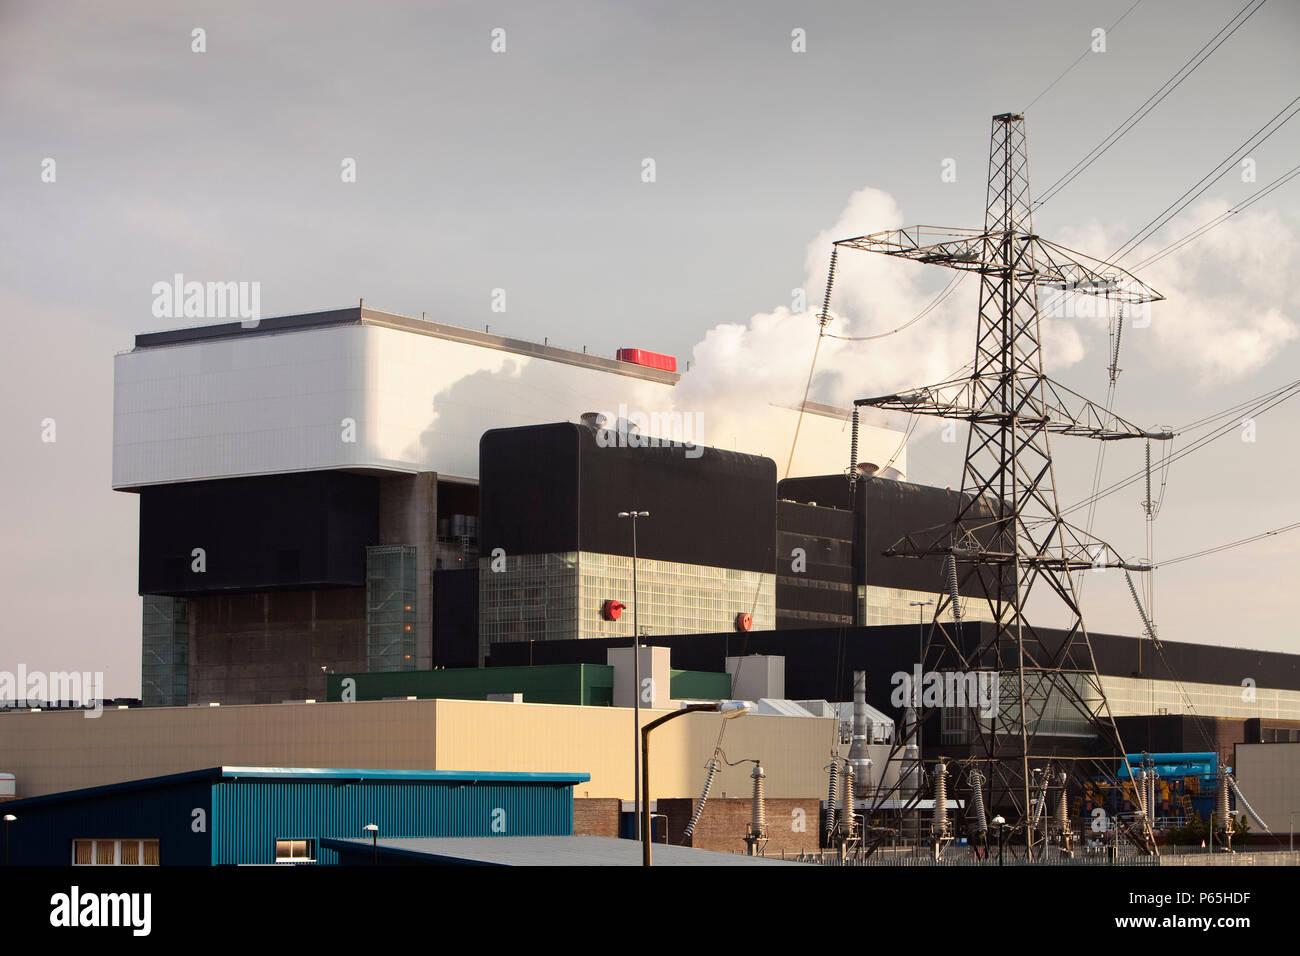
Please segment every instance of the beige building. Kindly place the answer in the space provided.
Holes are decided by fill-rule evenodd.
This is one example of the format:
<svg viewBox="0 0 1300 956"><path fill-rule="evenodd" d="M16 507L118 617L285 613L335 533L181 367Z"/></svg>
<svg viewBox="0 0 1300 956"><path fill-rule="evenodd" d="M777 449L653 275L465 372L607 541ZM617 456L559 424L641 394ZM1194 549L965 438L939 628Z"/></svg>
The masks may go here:
<svg viewBox="0 0 1300 956"><path fill-rule="evenodd" d="M18 798L217 766L249 766L587 772L592 780L575 788L575 799L633 797L633 718L631 709L464 700L413 700L108 710L92 719L78 711L15 712L0 716L0 771L15 774ZM656 730L651 737L652 798L697 798L718 737L731 761L757 757L765 768L768 797L810 799L808 814L815 822L818 796L825 790L827 757L838 730L834 719L755 715L727 720L708 713L687 715ZM710 791L714 797L747 797L751 792L750 763L723 768ZM665 714L665 710L642 710L643 724Z"/></svg>

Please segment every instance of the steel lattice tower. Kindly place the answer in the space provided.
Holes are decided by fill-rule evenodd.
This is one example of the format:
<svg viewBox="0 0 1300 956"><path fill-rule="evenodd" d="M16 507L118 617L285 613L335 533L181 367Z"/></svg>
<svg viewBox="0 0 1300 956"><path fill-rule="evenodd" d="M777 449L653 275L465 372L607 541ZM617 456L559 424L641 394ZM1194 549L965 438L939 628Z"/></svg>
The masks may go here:
<svg viewBox="0 0 1300 956"><path fill-rule="evenodd" d="M1102 440L1171 438L1171 433L1145 431L1052 381L1044 374L1038 299L1040 289L1097 294L1120 303L1141 304L1163 298L1126 271L1043 240L1033 232L1024 117L1014 113L993 117L985 223L982 231L915 226L837 242L835 247L866 250L977 273L980 278L978 327L971 375L907 393L858 400L855 404L968 422L961 505L951 523L905 535L886 554L944 561L948 580L937 601L923 656L924 671L998 671L1001 703L993 719L980 718L973 707L965 716L971 747L966 766L985 775L990 807L1010 809L1031 857L1039 854L1046 828L1047 781L1066 771L1077 787L1085 777L1114 777L1114 757L1128 764L1102 688L1071 575L1095 567L1146 568L1123 561L1113 549L1061 518L1048 435L1074 435ZM1087 723L1102 741L1098 757L1062 756L1048 737L1063 715ZM1066 607L1068 625L1049 633L1034 626L1024 612L1030 596L1046 589ZM958 591L974 590L993 624L960 624ZM1128 835L1153 848L1149 819ZM954 620L941 620L951 608Z"/></svg>

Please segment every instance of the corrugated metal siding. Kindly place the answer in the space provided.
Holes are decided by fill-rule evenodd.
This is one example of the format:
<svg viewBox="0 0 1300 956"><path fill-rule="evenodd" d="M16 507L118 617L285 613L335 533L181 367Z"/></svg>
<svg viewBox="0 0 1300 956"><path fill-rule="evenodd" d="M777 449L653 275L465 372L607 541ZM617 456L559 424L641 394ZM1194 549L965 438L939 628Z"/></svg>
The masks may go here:
<svg viewBox="0 0 1300 956"><path fill-rule="evenodd" d="M572 835L573 787L565 784L508 783L349 781L276 781L241 779L220 782L213 787L212 864L273 864L275 839L336 837L365 838L364 825L377 823L381 837ZM318 863L337 863L337 852L317 849ZM493 832L494 813L503 811L504 832Z"/></svg>

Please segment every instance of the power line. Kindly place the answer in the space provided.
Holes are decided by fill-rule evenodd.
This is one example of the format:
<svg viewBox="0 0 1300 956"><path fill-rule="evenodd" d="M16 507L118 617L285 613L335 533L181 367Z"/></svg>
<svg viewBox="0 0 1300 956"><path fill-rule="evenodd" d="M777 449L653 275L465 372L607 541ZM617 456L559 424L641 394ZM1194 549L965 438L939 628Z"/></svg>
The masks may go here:
<svg viewBox="0 0 1300 956"><path fill-rule="evenodd" d="M840 341L861 342L883 339L903 331L920 321L955 292L957 288L971 273L959 270L944 288L922 311L902 325L887 332L866 336L840 336L825 332L826 337Z"/></svg>
<svg viewBox="0 0 1300 956"><path fill-rule="evenodd" d="M1162 561L1157 566L1162 567L1171 565L1255 542L1271 536L1276 536L1300 528L1300 521L1284 526L1193 553Z"/></svg>
<svg viewBox="0 0 1300 956"><path fill-rule="evenodd" d="M1089 496L1061 511L1062 517L1087 506L1094 500L1100 500L1144 478L1146 471L1142 469L1114 483L1099 493ZM1300 394L1300 381L1296 381L1270 393L1261 404L1248 410L1250 414L1257 416L1284 402ZM1210 434L1198 439L1186 448L1169 456L1164 463L1166 467L1231 432L1238 426L1234 422L1220 427ZM1206 422L1224 416L1220 413Z"/></svg>
<svg viewBox="0 0 1300 956"><path fill-rule="evenodd" d="M1249 0L1244 6L1171 77L1117 127L1045 191L1034 204L1035 209L1046 203L1093 164L1135 126L1188 77L1250 18L1268 0Z"/></svg>
<svg viewBox="0 0 1300 956"><path fill-rule="evenodd" d="M1300 172L1299 164L1258 191L1246 200L1238 204L1184 236L1131 267L1130 271L1136 272L1148 267L1179 250L1191 242L1207 233L1296 177Z"/></svg>
<svg viewBox="0 0 1300 956"><path fill-rule="evenodd" d="M1130 254L1194 200L1198 198L1234 167L1242 156L1264 143L1300 111L1300 96L1297 96L1272 117L1227 157L1162 211L1108 257L1107 262L1113 265Z"/></svg>
<svg viewBox="0 0 1300 956"><path fill-rule="evenodd" d="M1074 61L1028 104L1021 112L1026 112L1080 63L1093 51L1090 44L1078 58ZM1120 18L1106 28L1105 32L1108 36L1143 0L1136 0Z"/></svg>
<svg viewBox="0 0 1300 956"><path fill-rule="evenodd" d="M1295 387L1300 387L1300 380L1296 380L1242 402L1227 409L1177 427L1173 431L1180 433L1195 430L1221 418L1232 417L1247 409Z"/></svg>

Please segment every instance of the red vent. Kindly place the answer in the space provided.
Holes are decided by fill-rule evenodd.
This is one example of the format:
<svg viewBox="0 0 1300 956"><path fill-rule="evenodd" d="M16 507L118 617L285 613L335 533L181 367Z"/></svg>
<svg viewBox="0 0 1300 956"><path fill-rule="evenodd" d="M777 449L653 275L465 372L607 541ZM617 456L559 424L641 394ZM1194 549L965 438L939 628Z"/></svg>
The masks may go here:
<svg viewBox="0 0 1300 956"><path fill-rule="evenodd" d="M737 614L735 621L735 630L743 632L750 631L753 623L751 614L742 612Z"/></svg>
<svg viewBox="0 0 1300 956"><path fill-rule="evenodd" d="M670 372L676 372L677 368L676 358L674 356L653 352L648 350L631 348L623 348L616 351L616 359L628 363Z"/></svg>
<svg viewBox="0 0 1300 956"><path fill-rule="evenodd" d="M617 621L625 607L624 604L616 600L607 600L603 603L602 610L602 617L608 621Z"/></svg>

